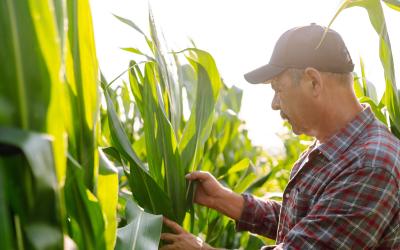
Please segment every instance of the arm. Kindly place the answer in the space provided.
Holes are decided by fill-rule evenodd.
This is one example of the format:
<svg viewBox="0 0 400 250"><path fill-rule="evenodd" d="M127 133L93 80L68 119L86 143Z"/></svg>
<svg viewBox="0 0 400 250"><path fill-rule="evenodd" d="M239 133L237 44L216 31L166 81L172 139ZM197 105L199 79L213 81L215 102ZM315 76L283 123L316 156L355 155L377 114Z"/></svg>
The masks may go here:
<svg viewBox="0 0 400 250"><path fill-rule="evenodd" d="M237 230L240 231L248 230L254 233L261 234L271 238L275 238L278 223L281 204L271 200L264 200L256 198L248 194L239 195L221 185L210 173L198 171L191 173L186 177L190 180L197 180L198 182L195 198L195 202L199 204L216 210L236 220Z"/></svg>
<svg viewBox="0 0 400 250"><path fill-rule="evenodd" d="M287 233L283 241L283 249L362 249L366 248L371 249L377 247L384 232L393 219L398 210L399 203L398 198L398 189L395 178L388 171L378 168L367 167L363 168L348 170L337 177L329 184L320 198L312 208L309 214L298 223Z"/></svg>
<svg viewBox="0 0 400 250"><path fill-rule="evenodd" d="M247 194L241 195L235 193L221 185L210 173L198 171L187 175L186 178L193 181L198 181L195 197L195 202L199 204L216 210L228 216L237 221L237 230L250 230L257 233L263 233L268 236L276 234L276 226L278 222L280 204L272 201L263 201ZM162 250L177 249L182 249L187 250L191 249L218 250L207 244L199 238L187 232L176 223L164 218L164 223L171 228L174 233L165 233L161 234L161 239L169 243L161 248Z"/></svg>
<svg viewBox="0 0 400 250"><path fill-rule="evenodd" d="M263 199L257 198L249 194L243 194L244 202L243 210L240 219L236 221L236 225L237 231L247 231L268 237L275 240L277 231L281 206L282 203L267 199Z"/></svg>

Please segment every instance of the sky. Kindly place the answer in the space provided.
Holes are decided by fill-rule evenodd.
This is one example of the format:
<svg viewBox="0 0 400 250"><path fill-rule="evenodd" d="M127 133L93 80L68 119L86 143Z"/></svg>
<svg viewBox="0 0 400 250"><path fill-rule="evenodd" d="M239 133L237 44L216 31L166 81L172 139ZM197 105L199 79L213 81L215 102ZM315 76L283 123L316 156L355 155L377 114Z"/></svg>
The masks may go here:
<svg viewBox="0 0 400 250"><path fill-rule="evenodd" d="M244 80L243 74L267 63L272 53L275 43L281 34L291 28L316 23L323 26L327 26L343 0L246 0L148 0L92 0L91 4L97 52L100 68L108 80L115 78L128 67L129 60L134 59L133 55L120 49L124 47L146 48L143 38L134 30L116 19L113 14L132 20L144 31L148 33L148 11L149 1L156 22L162 29L169 47L177 51L191 46L190 39L194 41L197 47L212 53L221 76L228 86L235 85L243 90L242 108L239 116L244 120L253 144L261 146L273 153L283 150L283 144L277 134L284 132L283 123L278 112L271 109L270 104L274 93L269 85L251 85ZM367 13L364 9L356 7L344 10L330 27L341 34L356 65L355 72L360 73L359 62L361 56L364 60L367 79L375 85L380 96L384 89L383 70L379 60L378 38L369 21ZM400 13L388 8L383 4L397 72L396 79L400 79L400 29L394 27L400 23Z"/></svg>

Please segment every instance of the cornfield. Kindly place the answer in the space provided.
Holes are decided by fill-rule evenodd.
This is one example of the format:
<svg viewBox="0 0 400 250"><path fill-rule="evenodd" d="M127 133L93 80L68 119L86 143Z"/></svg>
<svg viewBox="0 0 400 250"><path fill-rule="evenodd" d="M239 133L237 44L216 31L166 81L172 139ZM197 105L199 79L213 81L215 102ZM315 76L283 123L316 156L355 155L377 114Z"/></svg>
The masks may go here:
<svg viewBox="0 0 400 250"><path fill-rule="evenodd" d="M122 25L127 25L141 34L148 48L122 48L134 58L123 71L130 81L124 81L120 76L110 81L101 74L98 66L89 1L85 0L18 0L0 0L0 85L0 249L158 249L161 232L168 230L162 226L162 215L177 222L190 232L204 238L206 242L216 247L250 249L258 249L265 244L274 243L271 239L235 231L235 223L213 210L193 204L193 194L197 184L185 180L185 175L195 170L209 171L223 184L238 193L247 192L262 196L266 194L279 200L289 177L290 170L299 155L312 140L306 136L282 135L286 152L285 157L272 156L252 144L245 128L245 122L238 117L241 108L242 90L234 86L228 87L223 81L211 54L195 46L179 51L171 50L161 35L151 12L149 12L149 31L143 30L130 20L117 16ZM361 0L357 1L344 1L331 23L346 9L357 6L365 8L380 42L379 53L384 70L385 93L379 101L374 88L367 80L361 59L361 75L355 78L354 86L360 101L369 104L377 117L389 127L393 134L400 138L400 92L397 88L391 46L382 7L382 2L396 11L400 11L400 3L396 1ZM186 116L184 110L190 110Z"/></svg>

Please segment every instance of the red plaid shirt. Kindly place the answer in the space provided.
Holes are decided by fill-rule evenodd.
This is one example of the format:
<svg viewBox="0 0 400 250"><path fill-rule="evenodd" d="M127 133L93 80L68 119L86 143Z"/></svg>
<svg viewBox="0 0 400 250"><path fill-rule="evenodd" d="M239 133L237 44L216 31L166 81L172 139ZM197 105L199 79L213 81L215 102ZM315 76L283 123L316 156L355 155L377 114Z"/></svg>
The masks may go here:
<svg viewBox="0 0 400 250"><path fill-rule="evenodd" d="M325 143L317 146L315 143L303 153L293 167L289 182L283 194L283 203L256 198L249 194L243 194L245 202L241 217L237 222L237 231L246 230L272 238L285 249L400 249L400 141L392 135L385 126L375 118L369 107L365 106L364 110L357 115L353 120Z"/></svg>

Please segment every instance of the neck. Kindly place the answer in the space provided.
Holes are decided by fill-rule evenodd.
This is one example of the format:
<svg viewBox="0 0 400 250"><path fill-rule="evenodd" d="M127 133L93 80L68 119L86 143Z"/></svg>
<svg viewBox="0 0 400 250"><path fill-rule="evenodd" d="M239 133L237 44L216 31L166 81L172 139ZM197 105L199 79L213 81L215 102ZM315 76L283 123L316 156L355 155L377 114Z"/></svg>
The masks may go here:
<svg viewBox="0 0 400 250"><path fill-rule="evenodd" d="M322 115L323 119L320 119L320 123L317 130L315 138L321 143L324 143L341 129L354 119L363 109L362 105L358 101L354 95L354 98L336 98L336 100L329 105L322 111Z"/></svg>

